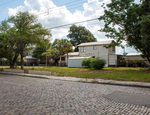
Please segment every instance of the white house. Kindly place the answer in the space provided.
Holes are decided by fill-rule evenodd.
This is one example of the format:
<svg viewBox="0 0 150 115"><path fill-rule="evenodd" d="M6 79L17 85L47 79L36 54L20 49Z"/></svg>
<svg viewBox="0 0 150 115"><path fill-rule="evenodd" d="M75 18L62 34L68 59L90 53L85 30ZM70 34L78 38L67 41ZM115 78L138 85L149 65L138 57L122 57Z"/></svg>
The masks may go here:
<svg viewBox="0 0 150 115"><path fill-rule="evenodd" d="M126 57L126 62L127 62L126 66L134 66L137 59L138 62L138 60L143 61L141 62L143 63L139 62L141 67L142 65L142 64L146 66L150 66L150 65L146 58L144 58L140 55L142 55L142 53L128 53ZM138 66L140 65L135 65ZM134 63L134 61L135 61L135 62Z"/></svg>
<svg viewBox="0 0 150 115"><path fill-rule="evenodd" d="M115 47L107 48L103 47L106 45L112 44L113 42L113 40L105 40L107 41L92 42L82 43L78 45L79 48L79 52L70 53L73 55L70 55L69 53L68 58L67 60L67 55L66 54L62 56L59 57L65 57L65 61L67 64L67 61L69 58L72 60L71 62L74 60L72 59L76 60L75 56L76 57L91 57L95 58L99 56L100 57L106 60L106 67L109 66L116 66L117 56L115 53ZM71 57L75 57L74 58L70 58ZM75 55L72 54L77 54ZM76 61L75 62L76 64Z"/></svg>
<svg viewBox="0 0 150 115"><path fill-rule="evenodd" d="M141 57L142 53L128 53L127 56L127 60L145 60L145 59Z"/></svg>
<svg viewBox="0 0 150 115"><path fill-rule="evenodd" d="M59 65L66 65L68 63L67 54L63 55L60 56ZM73 57L79 57L79 52L69 52L68 54L68 58ZM66 60L62 60L62 57L66 58L64 59Z"/></svg>

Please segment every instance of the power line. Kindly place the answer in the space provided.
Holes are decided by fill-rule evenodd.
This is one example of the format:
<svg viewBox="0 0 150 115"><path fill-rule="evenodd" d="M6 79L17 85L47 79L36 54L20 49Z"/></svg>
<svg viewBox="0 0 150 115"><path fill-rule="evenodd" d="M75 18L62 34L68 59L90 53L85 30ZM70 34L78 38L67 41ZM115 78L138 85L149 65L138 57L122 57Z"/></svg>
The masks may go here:
<svg viewBox="0 0 150 115"><path fill-rule="evenodd" d="M13 0L2 4L0 4L0 6L2 6L15 1L16 0Z"/></svg>
<svg viewBox="0 0 150 115"><path fill-rule="evenodd" d="M93 18L95 19L86 20L78 22L67 24L59 26L52 27L50 28L46 28L49 29L53 29L63 27L75 24L87 22L97 20L100 18Z"/></svg>
<svg viewBox="0 0 150 115"><path fill-rule="evenodd" d="M65 9L62 7L60 9L58 5L57 8L48 8L47 11L44 12L37 15L46 14L44 13L52 14L57 12L61 10L61 9ZM69 6L65 6L69 9L68 10L74 9L79 7L83 7L81 6L82 4L77 3ZM92 3L88 3L88 6L90 4L97 3L95 2L90 2ZM81 3L85 3L87 1L82 1L84 2L79 2ZM77 5L78 5L78 6L77 7ZM73 7L74 6L76 7Z"/></svg>
<svg viewBox="0 0 150 115"><path fill-rule="evenodd" d="M76 1L69 2L64 4L57 6L57 8L54 8L54 7L53 8L49 8L47 10L53 10L49 12L53 12L54 9L55 11L63 8L58 8L59 7L64 5L71 4L79 1L79 0L75 0ZM44 14L47 13L47 11L39 14L38 15ZM78 5L79 3L73 4L73 5L68 6L69 7L74 5ZM80 2L80 3L83 3L87 1ZM67 6L66 6L67 7Z"/></svg>
<svg viewBox="0 0 150 115"><path fill-rule="evenodd" d="M71 2L69 2L58 6L61 6L73 3L78 1L80 0L76 0Z"/></svg>

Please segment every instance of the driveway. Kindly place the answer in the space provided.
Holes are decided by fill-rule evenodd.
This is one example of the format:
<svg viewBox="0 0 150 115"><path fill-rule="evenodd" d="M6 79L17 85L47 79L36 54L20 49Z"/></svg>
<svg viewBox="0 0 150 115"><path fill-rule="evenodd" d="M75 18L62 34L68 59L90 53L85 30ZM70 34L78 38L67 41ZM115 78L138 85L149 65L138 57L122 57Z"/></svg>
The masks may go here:
<svg viewBox="0 0 150 115"><path fill-rule="evenodd" d="M0 115L8 115L6 114L14 115L38 115L36 114L43 115L150 115L150 88L127 87L123 86L106 85L86 83L74 82L55 80L25 77L10 75L6 75L0 74Z"/></svg>

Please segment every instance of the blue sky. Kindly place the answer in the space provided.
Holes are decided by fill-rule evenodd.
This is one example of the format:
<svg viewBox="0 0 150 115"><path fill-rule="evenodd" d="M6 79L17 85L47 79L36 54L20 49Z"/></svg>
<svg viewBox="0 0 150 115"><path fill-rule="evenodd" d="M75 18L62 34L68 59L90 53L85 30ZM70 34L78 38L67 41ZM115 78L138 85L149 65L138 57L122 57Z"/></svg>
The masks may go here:
<svg viewBox="0 0 150 115"><path fill-rule="evenodd" d="M24 0L6 0L8 1L4 0L1 0L0 3L0 12L1 16L0 17L0 21L1 21L8 18L8 8L14 8L20 5L23 5L24 4Z"/></svg>
<svg viewBox="0 0 150 115"><path fill-rule="evenodd" d="M6 0L8 1L4 0L0 0L0 10L1 8L0 12L1 16L0 17L0 21L4 21L3 20L8 18L9 17L8 12L8 8L15 8L21 5L24 6L24 0ZM74 3L76 8L72 8L70 11L73 13L76 9L84 10L83 9L81 2L82 3L85 3L83 2L87 0L52 0L54 4L57 4L55 5L60 6L65 5L69 7L69 5L74 5ZM79 3L81 4L77 5L77 3Z"/></svg>
<svg viewBox="0 0 150 115"><path fill-rule="evenodd" d="M97 18L101 15L103 15L103 8L101 8L102 3L106 3L106 4L110 2L110 0L8 0L6 3L6 0L1 0L0 7L1 10L0 11L1 16L0 17L0 21L1 21L8 18L9 16L14 15L18 12L21 11L28 11L36 15L47 11L49 7L50 14L49 15L47 14L38 15L38 22L40 22L45 28L49 28L62 25L76 22ZM79 25L84 26L91 31L94 36L98 39L98 41L102 40L106 40L109 38L105 37L105 33L101 33L97 31L102 28L103 28L104 24L102 21L100 23L97 19L96 21L81 23L83 24L76 24ZM56 38L60 38L58 39L64 38L67 36L69 28L69 26L65 27L64 27L51 30L52 36L51 41L52 41ZM130 53L131 52L136 52L134 49L126 47L126 52ZM117 54L121 54L123 53L123 49L119 48L118 47L116 52ZM135 0L138 1L140 0Z"/></svg>

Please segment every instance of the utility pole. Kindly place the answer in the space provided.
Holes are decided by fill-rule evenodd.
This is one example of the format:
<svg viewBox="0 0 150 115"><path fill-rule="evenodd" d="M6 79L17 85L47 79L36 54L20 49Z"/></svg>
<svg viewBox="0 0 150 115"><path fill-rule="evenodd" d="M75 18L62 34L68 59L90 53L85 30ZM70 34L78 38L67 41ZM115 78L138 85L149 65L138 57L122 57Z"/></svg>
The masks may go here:
<svg viewBox="0 0 150 115"><path fill-rule="evenodd" d="M46 68L47 66L47 50L46 52Z"/></svg>

